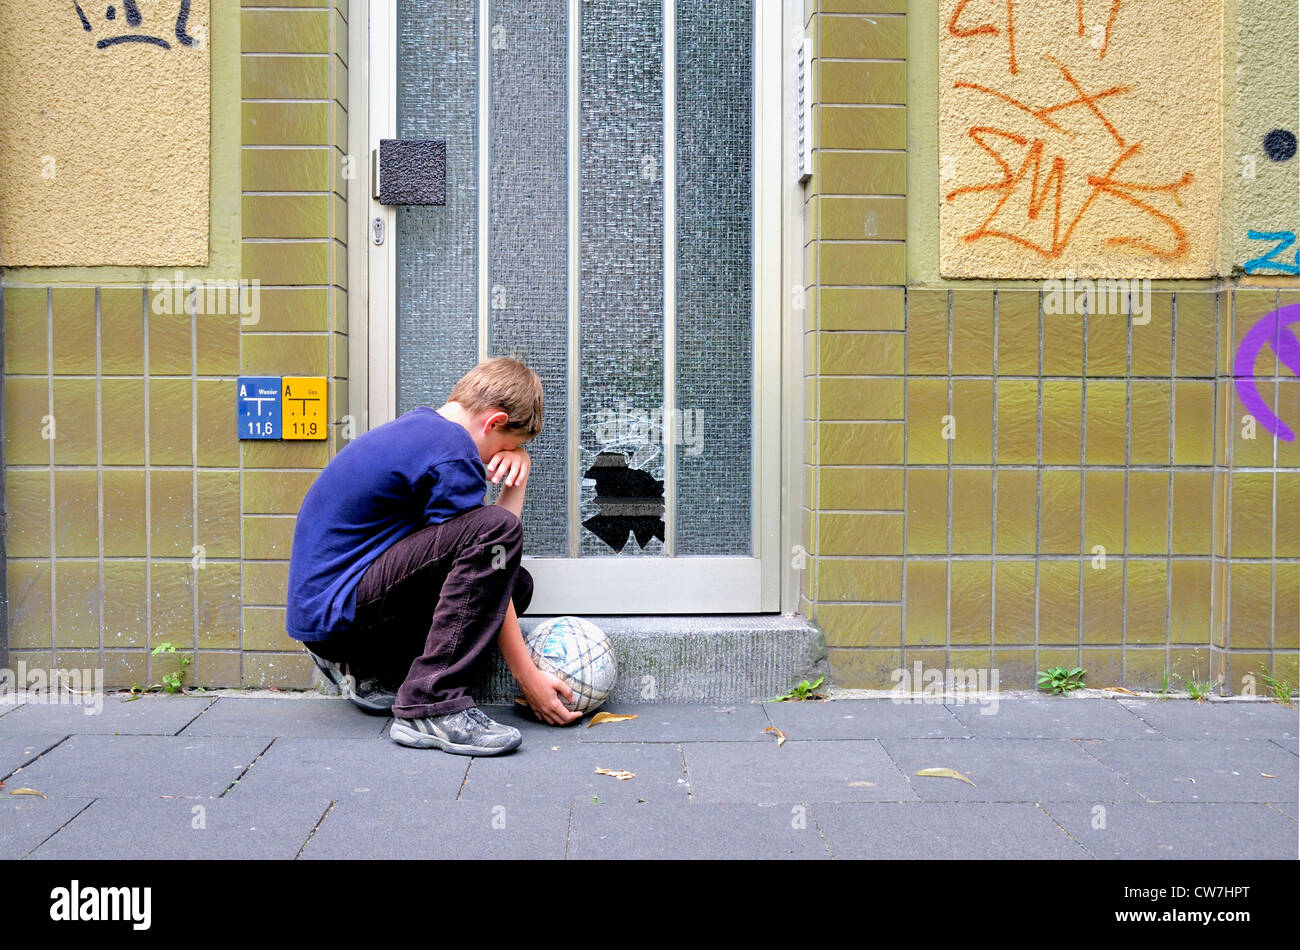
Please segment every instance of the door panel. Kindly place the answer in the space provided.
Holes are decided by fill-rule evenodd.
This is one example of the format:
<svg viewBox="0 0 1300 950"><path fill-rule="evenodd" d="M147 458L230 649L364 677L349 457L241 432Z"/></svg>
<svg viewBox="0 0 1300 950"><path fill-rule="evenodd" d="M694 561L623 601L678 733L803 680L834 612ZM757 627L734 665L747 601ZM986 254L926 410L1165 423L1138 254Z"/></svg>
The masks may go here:
<svg viewBox="0 0 1300 950"><path fill-rule="evenodd" d="M534 460L525 509L525 553L539 582L539 609L668 612L762 610L756 498L760 463L776 468L772 442L760 453L755 276L754 13L752 0L703 4L649 0L443 0L397 4L395 13L372 10L372 33L392 44L393 131L372 119L372 137L445 139L447 159L446 206L379 209L394 223L391 273L394 341L371 327L391 363L394 415L417 405L440 405L457 379L485 355L516 355L541 375L546 393L543 433L529 448Z"/></svg>

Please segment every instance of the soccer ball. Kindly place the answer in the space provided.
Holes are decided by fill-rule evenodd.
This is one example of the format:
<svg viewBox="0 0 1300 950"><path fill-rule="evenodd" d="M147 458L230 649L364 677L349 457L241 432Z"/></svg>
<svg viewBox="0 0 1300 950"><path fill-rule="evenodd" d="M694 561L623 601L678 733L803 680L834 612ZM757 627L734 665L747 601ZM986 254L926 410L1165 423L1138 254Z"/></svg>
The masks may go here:
<svg viewBox="0 0 1300 950"><path fill-rule="evenodd" d="M572 702L562 700L568 709L585 713L596 709L607 700L617 680L617 665L609 639L599 627L587 620L572 616L564 616L545 621L524 637L533 662L542 670L553 674L573 689Z"/></svg>

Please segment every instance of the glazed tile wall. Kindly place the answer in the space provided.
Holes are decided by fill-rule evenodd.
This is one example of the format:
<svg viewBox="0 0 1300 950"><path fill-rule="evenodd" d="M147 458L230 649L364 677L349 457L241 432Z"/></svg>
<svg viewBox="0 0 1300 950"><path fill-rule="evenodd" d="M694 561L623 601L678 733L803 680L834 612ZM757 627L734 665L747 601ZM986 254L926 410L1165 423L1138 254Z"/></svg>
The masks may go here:
<svg viewBox="0 0 1300 950"><path fill-rule="evenodd" d="M813 556L802 576L801 610L826 631L833 681L846 687L891 688L899 668L998 669L1001 688L1034 688L1037 669L1082 665L1092 686L1158 687L1166 671L1220 681L1233 693L1260 664L1295 683L1300 609L1300 450L1259 428L1256 440L1244 439L1230 374L1230 356L1249 324L1281 304L1300 300L1296 290L1193 286L1153 293L1151 322L1045 313L1040 290L1014 286L909 286L905 271L907 177L929 173L907 162L907 20L905 0L817 0L805 25L815 44L815 170L805 208L805 547ZM1276 364L1260 361L1261 383L1283 417L1300 418L1300 381Z"/></svg>
<svg viewBox="0 0 1300 950"><path fill-rule="evenodd" d="M260 282L256 322L236 314L153 313L150 285L6 287L3 300L5 328L5 492L10 665L25 660L30 667L104 666L107 686L154 683L177 667L175 656L150 657L151 649L166 641L195 658L188 681L209 686L307 686L313 669L298 645L283 633L283 604L294 515L308 485L336 447L347 408L346 188L348 0L245 0L239 18L242 101L214 101L214 109L242 109L241 193L213 195L214 214L237 214L242 224L242 279ZM330 381L331 442L239 443L234 428L236 377L240 375L326 375Z"/></svg>

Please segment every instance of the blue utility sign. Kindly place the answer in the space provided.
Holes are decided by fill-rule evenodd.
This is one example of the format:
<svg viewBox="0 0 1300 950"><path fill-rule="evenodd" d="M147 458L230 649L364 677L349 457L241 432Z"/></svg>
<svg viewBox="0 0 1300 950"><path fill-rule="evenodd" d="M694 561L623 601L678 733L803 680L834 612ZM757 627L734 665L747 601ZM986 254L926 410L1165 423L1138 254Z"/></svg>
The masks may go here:
<svg viewBox="0 0 1300 950"><path fill-rule="evenodd" d="M238 437L242 440L276 440L281 438L281 394L279 377L238 377L237 410Z"/></svg>

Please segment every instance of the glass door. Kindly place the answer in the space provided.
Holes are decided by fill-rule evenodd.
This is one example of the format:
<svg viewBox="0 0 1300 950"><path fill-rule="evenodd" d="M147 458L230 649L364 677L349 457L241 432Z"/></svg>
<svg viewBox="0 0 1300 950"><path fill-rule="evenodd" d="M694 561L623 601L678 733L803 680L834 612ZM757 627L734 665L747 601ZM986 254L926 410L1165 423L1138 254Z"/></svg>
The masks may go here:
<svg viewBox="0 0 1300 950"><path fill-rule="evenodd" d="M753 612L778 609L774 555L779 464L778 392L779 301L760 300L757 182L766 157L756 145L756 0L719 0L705 4L660 0L403 0L372 4L372 145L385 138L446 141L446 206L372 206L393 239L371 250L371 426L420 405L440 406L456 380L481 358L514 355L538 372L545 387L544 432L527 448L534 459L524 512L526 564L538 581L533 613Z"/></svg>

